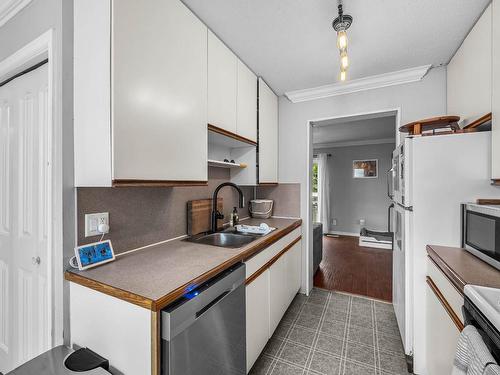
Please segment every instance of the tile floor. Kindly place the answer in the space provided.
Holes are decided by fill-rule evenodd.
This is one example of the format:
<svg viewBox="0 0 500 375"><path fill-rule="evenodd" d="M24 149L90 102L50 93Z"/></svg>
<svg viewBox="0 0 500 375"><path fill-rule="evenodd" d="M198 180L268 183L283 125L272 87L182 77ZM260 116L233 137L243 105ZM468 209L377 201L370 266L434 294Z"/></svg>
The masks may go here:
<svg viewBox="0 0 500 375"><path fill-rule="evenodd" d="M391 304L360 297L314 288L309 297L298 293L260 357L249 374L254 375L266 374L271 375L293 375L297 374L308 375L344 375L373 374L382 375L407 374L405 358L393 308Z"/></svg>

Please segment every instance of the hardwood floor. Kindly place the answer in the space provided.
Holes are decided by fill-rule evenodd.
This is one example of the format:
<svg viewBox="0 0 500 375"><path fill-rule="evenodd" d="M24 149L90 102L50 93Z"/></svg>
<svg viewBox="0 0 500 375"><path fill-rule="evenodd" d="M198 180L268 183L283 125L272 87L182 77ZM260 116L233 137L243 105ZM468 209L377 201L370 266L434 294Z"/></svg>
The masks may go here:
<svg viewBox="0 0 500 375"><path fill-rule="evenodd" d="M392 250L381 249L362 247L358 246L359 237L342 236L335 238L325 236L323 239L323 259L314 277L314 286L329 290L341 291L387 301L392 303Z"/></svg>

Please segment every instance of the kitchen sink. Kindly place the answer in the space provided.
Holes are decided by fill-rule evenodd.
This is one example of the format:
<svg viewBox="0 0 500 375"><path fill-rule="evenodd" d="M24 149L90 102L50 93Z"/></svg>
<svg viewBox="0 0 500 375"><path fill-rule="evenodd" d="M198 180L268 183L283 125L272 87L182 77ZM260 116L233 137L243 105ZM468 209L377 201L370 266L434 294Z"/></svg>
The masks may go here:
<svg viewBox="0 0 500 375"><path fill-rule="evenodd" d="M206 233L189 237L185 241L201 244L223 247L228 248L239 248L244 246L252 242L261 236L256 235L252 235L239 233L229 232L217 232L215 233Z"/></svg>

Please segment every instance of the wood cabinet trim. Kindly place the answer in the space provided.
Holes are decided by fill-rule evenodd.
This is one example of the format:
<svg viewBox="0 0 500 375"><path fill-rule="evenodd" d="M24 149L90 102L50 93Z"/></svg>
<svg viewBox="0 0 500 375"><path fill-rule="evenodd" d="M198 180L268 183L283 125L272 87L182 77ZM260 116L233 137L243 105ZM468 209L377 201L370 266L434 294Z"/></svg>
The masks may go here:
<svg viewBox="0 0 500 375"><path fill-rule="evenodd" d="M123 290L85 277L75 273L66 271L65 274L65 280L76 283L94 290L117 298L128 302L133 304L144 308L151 309L154 305L154 301L145 297L132 293Z"/></svg>
<svg viewBox="0 0 500 375"><path fill-rule="evenodd" d="M112 180L112 186L115 187L167 187L190 186L207 186L209 181L195 181L157 180L144 180L124 179Z"/></svg>
<svg viewBox="0 0 500 375"><path fill-rule="evenodd" d="M427 275L426 280L426 281L430 288L445 310L450 317L457 328L460 332L463 330L464 326L463 324L452 308L439 289L435 284L432 279L428 276Z"/></svg>
<svg viewBox="0 0 500 375"><path fill-rule="evenodd" d="M258 184L259 186L268 187L277 186L280 184L277 182L263 182Z"/></svg>
<svg viewBox="0 0 500 375"><path fill-rule="evenodd" d="M161 348L160 325L161 313L156 311L151 311L151 373L153 375L161 375Z"/></svg>
<svg viewBox="0 0 500 375"><path fill-rule="evenodd" d="M289 244L282 250L267 262L259 269L246 279L245 285L249 285L250 284L263 273L268 269L277 261L287 252L297 243L302 239L302 238L301 234L299 237L294 240Z"/></svg>
<svg viewBox="0 0 500 375"><path fill-rule="evenodd" d="M492 185L500 185L500 179L492 179Z"/></svg>
<svg viewBox="0 0 500 375"><path fill-rule="evenodd" d="M242 142L246 143L252 146L257 146L257 142L234 133L221 128L213 125L212 124L208 124L208 130L225 136L236 140Z"/></svg>
<svg viewBox="0 0 500 375"><path fill-rule="evenodd" d="M484 115L470 123L471 124L466 125L463 129L474 129L478 127L487 122L492 120L492 112L490 112L485 115Z"/></svg>
<svg viewBox="0 0 500 375"><path fill-rule="evenodd" d="M500 205L500 199L477 199L476 202L479 205Z"/></svg>

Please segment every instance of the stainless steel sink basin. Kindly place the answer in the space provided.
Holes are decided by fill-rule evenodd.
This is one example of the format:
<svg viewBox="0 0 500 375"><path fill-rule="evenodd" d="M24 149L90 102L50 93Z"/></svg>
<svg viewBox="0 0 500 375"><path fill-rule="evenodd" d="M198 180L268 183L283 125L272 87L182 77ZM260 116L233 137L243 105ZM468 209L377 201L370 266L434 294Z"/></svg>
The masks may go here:
<svg viewBox="0 0 500 375"><path fill-rule="evenodd" d="M244 246L256 240L259 236L250 235L231 232L218 232L212 233L198 235L187 238L186 241L202 244L222 247L231 248L239 248Z"/></svg>

